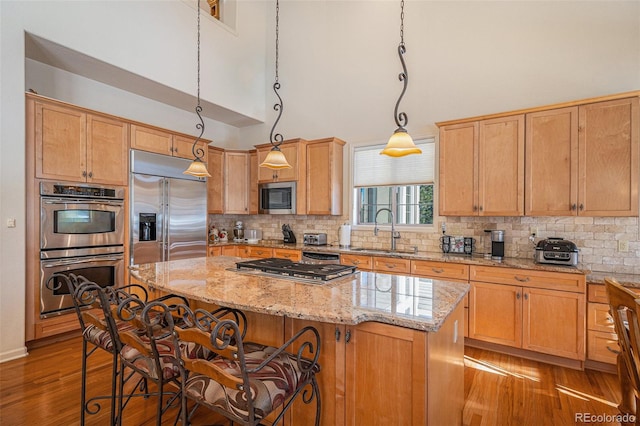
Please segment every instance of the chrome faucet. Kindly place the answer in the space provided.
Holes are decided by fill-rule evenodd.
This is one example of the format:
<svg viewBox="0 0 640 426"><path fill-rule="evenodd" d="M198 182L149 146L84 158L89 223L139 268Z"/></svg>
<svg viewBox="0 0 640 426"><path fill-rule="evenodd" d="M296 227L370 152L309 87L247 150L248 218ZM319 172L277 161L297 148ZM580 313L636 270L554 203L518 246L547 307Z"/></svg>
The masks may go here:
<svg viewBox="0 0 640 426"><path fill-rule="evenodd" d="M397 231L395 231L395 226L394 213L388 208L380 208L376 213L374 220L374 235L376 236L378 235L378 231L377 218L380 212L384 211L388 211L391 216L391 251L396 251L396 239L400 238L400 233Z"/></svg>

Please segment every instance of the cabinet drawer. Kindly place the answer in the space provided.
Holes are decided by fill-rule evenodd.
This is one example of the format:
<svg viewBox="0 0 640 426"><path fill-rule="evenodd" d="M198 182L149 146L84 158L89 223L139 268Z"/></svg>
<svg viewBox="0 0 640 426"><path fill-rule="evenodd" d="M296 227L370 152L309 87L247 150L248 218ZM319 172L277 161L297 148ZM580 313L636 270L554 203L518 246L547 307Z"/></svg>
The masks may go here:
<svg viewBox="0 0 640 426"><path fill-rule="evenodd" d="M242 249L240 246L230 245L220 246L222 256L239 256L238 251Z"/></svg>
<svg viewBox="0 0 640 426"><path fill-rule="evenodd" d="M414 275L436 278L446 278L467 281L469 280L469 267L468 265L453 263L416 260L411 260L411 274Z"/></svg>
<svg viewBox="0 0 640 426"><path fill-rule="evenodd" d="M341 264L355 266L359 269L364 270L369 270L369 271L373 269L373 261L371 256L356 255L348 254L340 254L340 260Z"/></svg>
<svg viewBox="0 0 640 426"><path fill-rule="evenodd" d="M300 261L301 259L301 252L300 250L290 249L284 249L274 248L273 251L273 257L279 258L288 259L292 261Z"/></svg>
<svg viewBox="0 0 640 426"><path fill-rule="evenodd" d="M606 294L606 290L604 285L600 284L588 284L588 301L591 302L601 303L608 304L608 298Z"/></svg>
<svg viewBox="0 0 640 426"><path fill-rule="evenodd" d="M470 267L470 280L521 286L584 293L586 285L586 280L585 275L581 274L541 271L524 269L481 266L474 265Z"/></svg>
<svg viewBox="0 0 640 426"><path fill-rule="evenodd" d="M609 312L609 304L588 303L588 314L587 325L589 330L600 331L611 333L614 333L614 322Z"/></svg>
<svg viewBox="0 0 640 426"><path fill-rule="evenodd" d="M207 252L208 256L220 256L222 253L222 248L220 247L208 247L208 251Z"/></svg>
<svg viewBox="0 0 640 426"><path fill-rule="evenodd" d="M403 259L388 257L374 257L373 259L374 271L397 273L410 273L410 259Z"/></svg>
<svg viewBox="0 0 640 426"><path fill-rule="evenodd" d="M261 258L266 258L273 257L273 249L269 248L249 246L246 250L247 254L248 257Z"/></svg>
<svg viewBox="0 0 640 426"><path fill-rule="evenodd" d="M608 298L606 292L606 288L604 284L599 284L590 283L588 286L588 301L591 302L601 303L608 304ZM640 288L624 287L636 293L640 294Z"/></svg>
<svg viewBox="0 0 640 426"><path fill-rule="evenodd" d="M587 359L612 364L616 364L617 355L614 351L618 351L619 347L617 342L617 338L616 334L589 330L588 333L588 344Z"/></svg>

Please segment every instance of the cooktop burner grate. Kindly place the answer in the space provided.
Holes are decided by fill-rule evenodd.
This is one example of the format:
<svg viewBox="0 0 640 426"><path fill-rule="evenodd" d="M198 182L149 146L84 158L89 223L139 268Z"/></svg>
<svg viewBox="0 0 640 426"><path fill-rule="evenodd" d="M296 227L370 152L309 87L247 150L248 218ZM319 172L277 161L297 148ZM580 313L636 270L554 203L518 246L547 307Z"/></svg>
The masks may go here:
<svg viewBox="0 0 640 426"><path fill-rule="evenodd" d="M243 269L259 270L265 273L283 275L291 277L295 277L328 281L346 275L352 274L356 271L356 267L352 266L337 264L313 264L297 263L286 259L272 258L261 259L241 262L237 262L236 266L238 270Z"/></svg>

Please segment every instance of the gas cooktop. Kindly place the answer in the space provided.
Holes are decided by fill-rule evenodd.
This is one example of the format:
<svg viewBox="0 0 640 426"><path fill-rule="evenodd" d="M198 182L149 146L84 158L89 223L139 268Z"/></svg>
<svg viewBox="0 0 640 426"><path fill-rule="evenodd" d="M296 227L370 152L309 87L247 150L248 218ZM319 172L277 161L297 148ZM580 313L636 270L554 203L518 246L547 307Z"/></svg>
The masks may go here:
<svg viewBox="0 0 640 426"><path fill-rule="evenodd" d="M260 259L235 263L238 270L247 269L260 271L267 274L316 280L327 281L347 275L353 274L356 270L356 266L352 266L337 264L313 264L297 263L286 259L274 258Z"/></svg>

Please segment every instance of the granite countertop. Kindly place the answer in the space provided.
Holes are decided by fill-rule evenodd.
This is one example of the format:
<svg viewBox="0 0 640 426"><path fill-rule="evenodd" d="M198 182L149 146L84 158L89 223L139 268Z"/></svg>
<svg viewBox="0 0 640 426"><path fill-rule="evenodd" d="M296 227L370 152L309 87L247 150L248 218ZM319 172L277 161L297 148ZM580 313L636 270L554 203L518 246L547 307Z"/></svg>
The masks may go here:
<svg viewBox="0 0 640 426"><path fill-rule="evenodd" d="M430 332L437 332L446 319L461 302L471 287L467 284L448 281L361 271L353 275L343 277L324 283L308 283L298 279L260 276L252 272L235 271L235 263L246 259L223 256L216 256L130 266L130 270L133 277L153 288L221 306L225 306L253 312L331 323L352 325L369 321L385 323Z"/></svg>
<svg viewBox="0 0 640 426"><path fill-rule="evenodd" d="M590 273L589 269L579 264L575 267L570 266L535 263L533 259L513 258L505 258L501 261L489 259L483 256L421 251L398 251L392 252L388 250L356 247L346 248L328 245L320 246L297 244L285 244L278 240L263 240L256 244L236 243L238 242L211 244L210 247L226 245L250 246L259 246L277 248L287 248L307 251L308 252L350 254L368 256L378 256L400 258L414 260L426 260L443 262L462 263L472 265L496 266L523 269L584 274Z"/></svg>

